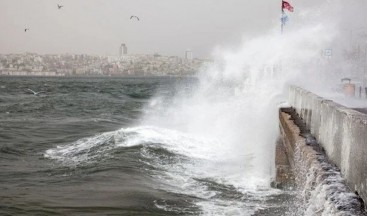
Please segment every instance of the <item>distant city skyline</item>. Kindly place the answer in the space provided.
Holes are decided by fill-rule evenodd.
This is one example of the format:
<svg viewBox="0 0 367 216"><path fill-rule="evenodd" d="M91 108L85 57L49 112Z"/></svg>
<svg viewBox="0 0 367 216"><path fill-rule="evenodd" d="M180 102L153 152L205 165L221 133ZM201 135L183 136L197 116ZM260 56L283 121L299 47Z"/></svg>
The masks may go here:
<svg viewBox="0 0 367 216"><path fill-rule="evenodd" d="M127 55L127 49L125 44L121 44L120 48L121 56L95 56L83 54L79 55L70 54L42 55L34 53L12 54L0 54L0 76L192 76L198 71L200 67L210 62L209 60L199 59L194 59L190 56L185 58L181 58L177 56L164 56L156 54L150 55Z"/></svg>

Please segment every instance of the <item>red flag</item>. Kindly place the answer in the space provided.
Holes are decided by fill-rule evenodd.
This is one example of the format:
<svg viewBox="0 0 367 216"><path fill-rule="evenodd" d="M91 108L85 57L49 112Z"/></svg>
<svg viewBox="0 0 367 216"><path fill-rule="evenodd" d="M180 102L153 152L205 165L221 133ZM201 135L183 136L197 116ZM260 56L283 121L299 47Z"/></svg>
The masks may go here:
<svg viewBox="0 0 367 216"><path fill-rule="evenodd" d="M294 8L290 5L291 4L286 1L282 1L282 9L287 9L288 11L293 12Z"/></svg>

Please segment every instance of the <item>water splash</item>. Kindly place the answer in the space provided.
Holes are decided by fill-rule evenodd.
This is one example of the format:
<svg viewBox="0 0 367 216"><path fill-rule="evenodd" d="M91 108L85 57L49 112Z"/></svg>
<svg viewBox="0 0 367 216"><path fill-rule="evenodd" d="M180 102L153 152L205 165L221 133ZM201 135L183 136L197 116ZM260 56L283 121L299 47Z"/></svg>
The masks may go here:
<svg viewBox="0 0 367 216"><path fill-rule="evenodd" d="M269 185L273 174L274 143L278 134L277 121L278 105L286 100L285 89L288 83L306 78L300 75L311 71L305 70L305 65L309 64L310 59L318 57L321 45L331 40L329 29L321 24L314 26L306 26L299 30L293 31L281 36L278 32L274 31L267 35L244 41L243 45L235 52L218 52L217 61L199 74L199 84L192 95L177 96L168 106L150 106L149 110L156 107L157 113L150 112L143 120L143 124L156 125L160 127L173 129L197 136L217 140L223 144L229 153L222 159L236 160L238 165L247 164L254 168L247 172L241 172L236 184L246 185L250 182L243 179L254 179L260 186ZM243 155L253 155L252 160L247 160ZM325 35L315 40L314 35ZM212 147L208 146L208 150Z"/></svg>

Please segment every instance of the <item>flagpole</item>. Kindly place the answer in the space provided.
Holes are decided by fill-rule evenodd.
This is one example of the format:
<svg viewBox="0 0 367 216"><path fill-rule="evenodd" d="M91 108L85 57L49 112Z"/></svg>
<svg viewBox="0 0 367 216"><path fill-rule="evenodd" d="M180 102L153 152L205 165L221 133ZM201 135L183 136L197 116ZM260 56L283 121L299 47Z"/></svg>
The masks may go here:
<svg viewBox="0 0 367 216"><path fill-rule="evenodd" d="M284 12L283 5L283 0L281 2L281 36L283 34L283 30L284 24L283 20L282 20Z"/></svg>

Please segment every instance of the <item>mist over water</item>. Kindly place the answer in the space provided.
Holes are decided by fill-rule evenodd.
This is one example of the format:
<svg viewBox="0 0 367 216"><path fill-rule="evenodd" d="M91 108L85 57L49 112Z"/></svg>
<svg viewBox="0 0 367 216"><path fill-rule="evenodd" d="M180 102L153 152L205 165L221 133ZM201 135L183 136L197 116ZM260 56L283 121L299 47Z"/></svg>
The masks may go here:
<svg viewBox="0 0 367 216"><path fill-rule="evenodd" d="M216 60L214 64L202 70L200 74L198 83L192 91L175 96L174 100L167 104L158 95L146 109L150 110L143 120L143 125L153 125L164 128L169 128L199 137L216 140L217 144L208 143L200 148L205 148L213 154L215 159L231 165L223 170L232 170L228 173L222 170L214 171L221 179L239 187L249 188L268 187L274 173L274 146L278 132L277 121L278 109L287 99L287 87L291 84L296 84L315 89L331 89L325 78L330 76L320 73L318 62L321 58L320 53L335 39L336 25L332 25L327 21L316 23L306 22L302 25L285 27L284 33L280 35L280 28L276 28L265 35L254 38L245 38L241 46L236 50L229 50L217 49L215 54ZM212 174L214 170L206 170Z"/></svg>

